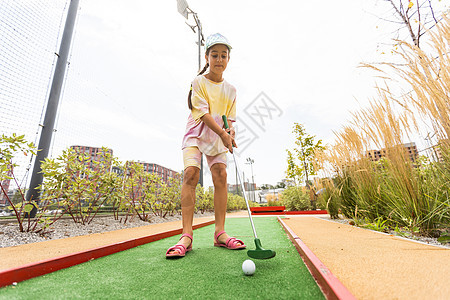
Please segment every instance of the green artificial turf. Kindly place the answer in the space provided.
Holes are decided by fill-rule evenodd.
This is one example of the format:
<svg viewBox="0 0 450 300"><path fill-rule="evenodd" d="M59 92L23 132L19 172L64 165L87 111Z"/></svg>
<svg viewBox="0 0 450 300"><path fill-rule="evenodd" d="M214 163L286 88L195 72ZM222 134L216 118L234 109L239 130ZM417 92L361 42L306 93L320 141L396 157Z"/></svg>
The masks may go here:
<svg viewBox="0 0 450 300"><path fill-rule="evenodd" d="M298 253L277 221L275 217L253 218L258 235L265 249L275 250L277 254L274 258L266 260L253 260L257 266L254 276L244 276L241 266L244 260L249 259L245 250L230 250L213 246L214 225L195 230L193 249L185 258L168 260L164 257L166 250L178 241L179 236L171 237L62 270L0 289L0 299L324 299L323 295L301 259ZM226 229L228 233L241 239L246 243L248 249L255 249L254 239L248 218L229 218L226 222Z"/></svg>

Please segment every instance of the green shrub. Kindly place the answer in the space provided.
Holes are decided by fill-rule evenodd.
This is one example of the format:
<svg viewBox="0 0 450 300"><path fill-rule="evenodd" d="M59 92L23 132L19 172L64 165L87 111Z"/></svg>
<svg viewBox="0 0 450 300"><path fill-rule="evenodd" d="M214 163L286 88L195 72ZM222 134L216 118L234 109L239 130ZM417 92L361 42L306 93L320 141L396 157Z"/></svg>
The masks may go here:
<svg viewBox="0 0 450 300"><path fill-rule="evenodd" d="M38 203L34 201L27 202L25 196L27 190L22 190L19 186L12 198L9 197L6 190L2 186L0 190L0 195L3 193L10 205L9 209L13 211L19 224L19 232L25 232L45 233L52 224L58 220L64 215L64 210L56 209L50 213L50 205L59 209L59 201L50 201L42 200ZM20 136L14 134L10 137L4 135L0 136L0 182L6 179L13 180L18 186L13 170L16 165L13 161L16 153L20 153L24 155L37 155L33 143L26 142L24 135Z"/></svg>
<svg viewBox="0 0 450 300"><path fill-rule="evenodd" d="M271 194L267 194L266 197L267 202L267 206L282 206L284 205L282 200L277 198L275 195Z"/></svg>
<svg viewBox="0 0 450 300"><path fill-rule="evenodd" d="M89 154L79 153L72 149L65 150L62 155L55 159L46 158L41 167L43 175L43 182L39 188L42 191L41 200L45 202L58 202L65 212L69 214L75 222L83 224L89 224L96 215L100 207L108 201L110 193L117 188L113 179L114 174L109 171L115 160L107 148L103 148L97 160L92 160Z"/></svg>
<svg viewBox="0 0 450 300"><path fill-rule="evenodd" d="M332 182L327 180L323 183L323 187L320 191L317 202L318 208L322 209L326 209L330 215L331 219L338 219L341 206L341 200L340 202L339 191L335 187Z"/></svg>
<svg viewBox="0 0 450 300"><path fill-rule="evenodd" d="M168 182L169 183L165 184L165 188L162 194L163 198L166 203L165 207L166 213L167 215L167 213L172 216L181 209L181 194L182 182L180 178L169 178Z"/></svg>
<svg viewBox="0 0 450 300"><path fill-rule="evenodd" d="M199 183L196 188L196 198L195 209L198 213L199 210L202 214L208 211L213 211L214 209L214 193L213 188L209 187L206 191Z"/></svg>
<svg viewBox="0 0 450 300"><path fill-rule="evenodd" d="M227 211L242 210L246 210L247 208L245 201L245 199L241 196L234 194L228 194L227 209ZM259 205L258 203L251 201L249 201L249 206L252 207L258 207Z"/></svg>
<svg viewBox="0 0 450 300"><path fill-rule="evenodd" d="M350 168L346 168L340 175L334 178L336 186L331 196L332 206L335 198L340 205L342 212L347 218L351 218L358 222L374 224L383 220L383 225L393 227L404 227L416 232L419 227L421 234L427 234L438 228L448 228L450 221L450 190L448 162L444 155L441 162L431 162L425 157L419 157L413 166L408 159L400 157L384 158L376 162L367 162L363 165L361 160Z"/></svg>
<svg viewBox="0 0 450 300"><path fill-rule="evenodd" d="M288 211L297 211L308 210L312 209L309 196L306 192L303 191L301 187L290 187L288 188L282 192L281 196L282 202L286 208L284 208Z"/></svg>

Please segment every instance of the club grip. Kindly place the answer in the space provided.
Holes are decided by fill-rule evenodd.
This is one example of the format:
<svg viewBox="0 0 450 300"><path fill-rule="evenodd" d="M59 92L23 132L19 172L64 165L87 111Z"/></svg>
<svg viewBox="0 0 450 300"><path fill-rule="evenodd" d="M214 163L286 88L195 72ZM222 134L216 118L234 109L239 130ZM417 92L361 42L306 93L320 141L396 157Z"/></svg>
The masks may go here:
<svg viewBox="0 0 450 300"><path fill-rule="evenodd" d="M227 116L225 115L223 115L222 118L224 123L225 129L228 129L229 127L227 120Z"/></svg>

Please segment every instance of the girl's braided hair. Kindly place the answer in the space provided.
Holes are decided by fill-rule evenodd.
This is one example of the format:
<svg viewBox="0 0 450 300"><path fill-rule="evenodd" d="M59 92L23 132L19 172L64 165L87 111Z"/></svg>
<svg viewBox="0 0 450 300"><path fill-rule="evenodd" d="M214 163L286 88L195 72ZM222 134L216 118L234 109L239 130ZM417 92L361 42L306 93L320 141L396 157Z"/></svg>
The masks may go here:
<svg viewBox="0 0 450 300"><path fill-rule="evenodd" d="M188 106L191 111L192 109L192 103L191 99L192 93L192 85L191 83L190 90L188 96ZM206 64L202 70L197 74L200 75L201 75L208 69L209 65L207 62Z"/></svg>

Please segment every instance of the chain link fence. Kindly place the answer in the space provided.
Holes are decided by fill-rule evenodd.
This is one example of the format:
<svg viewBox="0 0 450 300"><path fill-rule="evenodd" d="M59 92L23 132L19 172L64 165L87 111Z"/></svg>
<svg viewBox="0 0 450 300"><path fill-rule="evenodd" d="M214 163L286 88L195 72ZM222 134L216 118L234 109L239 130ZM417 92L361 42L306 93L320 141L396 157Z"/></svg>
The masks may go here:
<svg viewBox="0 0 450 300"><path fill-rule="evenodd" d="M58 46L61 37L68 6L68 1L55 0L51 1L45 0L2 0L0 4L0 133L9 136L13 134L25 135L26 140L37 143L41 124L42 124L52 76L57 57ZM22 188L26 186L32 158L19 154L14 161L18 166L14 170L17 181ZM11 182L10 190L16 188L15 183Z"/></svg>

